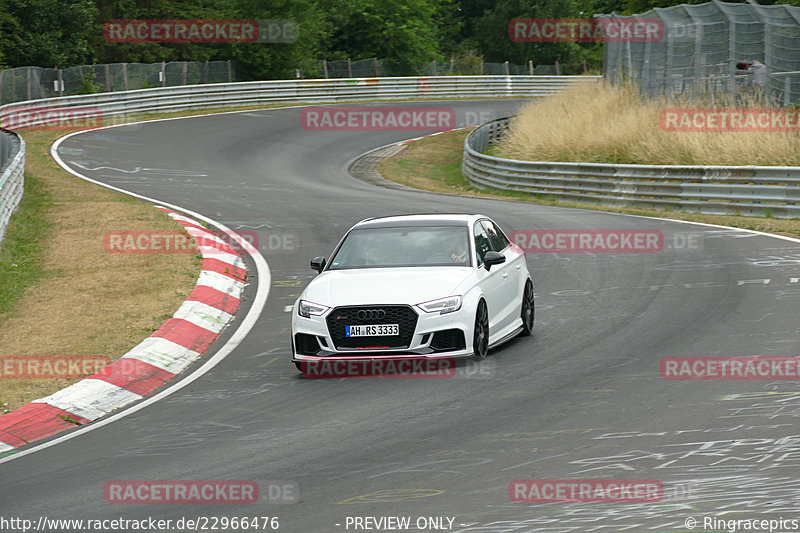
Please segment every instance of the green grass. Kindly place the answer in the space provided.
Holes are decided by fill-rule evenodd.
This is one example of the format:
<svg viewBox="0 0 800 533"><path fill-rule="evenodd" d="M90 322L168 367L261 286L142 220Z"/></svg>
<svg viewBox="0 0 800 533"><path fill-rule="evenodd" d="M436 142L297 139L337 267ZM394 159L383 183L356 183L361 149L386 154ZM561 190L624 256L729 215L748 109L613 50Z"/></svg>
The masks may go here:
<svg viewBox="0 0 800 533"><path fill-rule="evenodd" d="M47 272L44 262L44 250L52 225L46 218L51 199L43 183L35 177L26 172L23 198L12 216L4 238L0 243L0 325L13 312L15 306L27 287L48 276L53 275L52 270Z"/></svg>

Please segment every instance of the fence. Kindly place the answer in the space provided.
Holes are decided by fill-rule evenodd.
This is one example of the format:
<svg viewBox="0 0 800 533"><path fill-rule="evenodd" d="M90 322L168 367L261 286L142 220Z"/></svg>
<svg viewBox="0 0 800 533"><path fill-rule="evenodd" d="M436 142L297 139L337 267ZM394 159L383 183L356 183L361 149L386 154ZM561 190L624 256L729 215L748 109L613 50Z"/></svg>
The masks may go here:
<svg viewBox="0 0 800 533"><path fill-rule="evenodd" d="M472 66L457 65L455 61L445 62L432 61L424 66L419 74L423 76L452 75L561 75L560 67L557 63L553 65L538 65L534 66L531 60L525 65L508 64L508 61L501 63L486 63L482 61ZM323 78L384 77L389 75L384 59L372 58L354 61L349 59L343 60L321 61L316 71L304 73Z"/></svg>
<svg viewBox="0 0 800 533"><path fill-rule="evenodd" d="M179 86L213 83L230 83L239 80L235 62L229 61L201 62L167 62L147 64L137 63L123 63L79 66L65 69L55 69L36 67L22 67L0 71L0 105L29 100L95 93L134 90L158 87ZM317 69L304 72L298 69L296 78L351 78L388 77L384 59L372 58L354 61L349 60L320 61ZM480 63L474 75L560 75L560 65L515 65L506 63ZM424 76L451 75L458 73L453 63L432 62L426 65L419 74Z"/></svg>
<svg viewBox="0 0 800 533"><path fill-rule="evenodd" d="M27 121L28 127L44 123L46 119L44 111L50 108L66 109L78 108L86 112L85 117L96 116L105 124L107 119L132 114L166 112L220 106L247 106L280 103L332 103L351 100L370 99L375 100L451 98L534 97L545 96L558 91L577 81L589 79L596 80L597 76L440 76L424 77L294 80L281 80L224 84L167 87L115 93L107 93L38 100L19 103L0 109L0 123L15 123L8 117L19 110L36 110L41 122Z"/></svg>
<svg viewBox="0 0 800 533"><path fill-rule="evenodd" d="M603 75L613 83L629 77L640 83L643 94L654 95L686 94L695 97L724 93L735 94L750 92L754 84L772 101L786 106L800 100L800 7L784 5L761 6L754 3L737 4L714 1L709 3L658 8L633 17L613 17L618 19L653 18L661 21L664 31L661 40L605 42ZM766 79L763 83L745 69L755 59L766 65Z"/></svg>
<svg viewBox="0 0 800 533"><path fill-rule="evenodd" d="M683 210L711 214L730 214L792 218L800 217L800 167L714 166L662 166L520 161L494 157L485 154L489 147L500 140L509 126L509 117L483 124L465 138L462 168L463 175L476 187L503 189L550 196L562 200L592 203L609 206Z"/></svg>
<svg viewBox="0 0 800 533"><path fill-rule="evenodd" d="M156 87L230 82L238 80L234 64L230 61L212 61L210 62L167 62L147 64L137 63L123 63L80 66L64 69L55 69L36 67L22 67L0 71L0 105L20 101L71 95L102 92L123 91Z"/></svg>

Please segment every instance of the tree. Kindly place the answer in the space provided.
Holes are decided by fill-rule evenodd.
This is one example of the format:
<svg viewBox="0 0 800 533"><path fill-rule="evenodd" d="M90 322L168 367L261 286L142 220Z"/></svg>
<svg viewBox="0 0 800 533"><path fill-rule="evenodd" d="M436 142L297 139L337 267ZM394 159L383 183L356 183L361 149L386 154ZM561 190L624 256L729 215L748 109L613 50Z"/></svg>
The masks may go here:
<svg viewBox="0 0 800 533"><path fill-rule="evenodd" d="M416 75L428 62L441 57L438 50L435 18L440 15L441 0L320 0L320 6L328 18L330 37L327 51L333 53L338 52L340 57L350 57L358 59L372 57L385 58L389 73L395 75Z"/></svg>
<svg viewBox="0 0 800 533"><path fill-rule="evenodd" d="M513 42L508 34L509 21L516 18L532 18L543 19L576 17L572 0L554 0L540 3L536 0L499 0L477 20L473 22L474 27L472 39L485 56L487 62L499 62L506 61L517 64L523 64L530 60L537 64L552 64L558 61L563 64L579 64L582 59L582 48L575 42Z"/></svg>
<svg viewBox="0 0 800 533"><path fill-rule="evenodd" d="M257 0L188 0L181 2L170 0L152 0L147 3L111 0L97 0L99 4L98 28L107 20L118 19L178 19L211 20L239 19L248 20L288 20L298 23L300 30L299 39L292 43L105 43L100 32L96 44L101 62L136 62L236 60L240 77L247 80L258 79L282 79L294 77L296 69L314 70L325 35L324 14L314 0L273 0L268 3Z"/></svg>
<svg viewBox="0 0 800 533"><path fill-rule="evenodd" d="M306 74L315 75L328 32L328 27L325 21L326 15L315 0L272 0L267 6L262 0L235 0L236 7L235 18L242 18L262 20L288 20L296 22L300 28L297 40L292 43L247 43L230 45L229 57L236 60L245 79L280 79L293 78L297 69Z"/></svg>
<svg viewBox="0 0 800 533"><path fill-rule="evenodd" d="M65 67L92 62L94 58L90 42L91 35L95 30L94 24L97 8L92 0L0 0L0 28L3 38L0 44L0 54L9 66L20 66Z"/></svg>
<svg viewBox="0 0 800 533"><path fill-rule="evenodd" d="M195 0L176 2L169 0L152 0L145 2L110 0L95 0L98 8L98 12L92 41L99 63L135 62L150 63L165 61L207 61L221 56L228 60L229 51L226 45L203 43L108 43L104 41L103 28L105 22L111 20L152 20L175 19L217 19L236 18L230 15L236 11L235 3L231 0Z"/></svg>

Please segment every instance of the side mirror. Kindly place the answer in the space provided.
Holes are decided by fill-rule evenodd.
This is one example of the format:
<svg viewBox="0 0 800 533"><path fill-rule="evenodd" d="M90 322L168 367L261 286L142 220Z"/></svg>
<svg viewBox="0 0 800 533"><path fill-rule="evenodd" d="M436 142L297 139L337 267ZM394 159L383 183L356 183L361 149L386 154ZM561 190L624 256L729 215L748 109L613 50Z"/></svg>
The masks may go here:
<svg viewBox="0 0 800 533"><path fill-rule="evenodd" d="M506 260L505 256L499 252L493 251L487 251L484 257L484 266L488 272L493 265L501 264L505 262Z"/></svg>
<svg viewBox="0 0 800 533"><path fill-rule="evenodd" d="M319 256L311 260L310 264L311 268L315 270L319 273L323 270L326 264L326 260L325 257Z"/></svg>

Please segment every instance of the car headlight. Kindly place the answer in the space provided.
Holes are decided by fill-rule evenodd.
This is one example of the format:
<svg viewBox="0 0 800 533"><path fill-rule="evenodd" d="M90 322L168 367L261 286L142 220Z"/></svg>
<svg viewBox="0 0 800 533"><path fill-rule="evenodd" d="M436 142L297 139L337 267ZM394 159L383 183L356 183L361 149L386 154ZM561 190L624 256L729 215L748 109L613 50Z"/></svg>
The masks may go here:
<svg viewBox="0 0 800 533"><path fill-rule="evenodd" d="M323 314L330 309L329 307L304 300L300 300L298 308L298 314L303 317L308 318L312 316L319 316Z"/></svg>
<svg viewBox="0 0 800 533"><path fill-rule="evenodd" d="M427 313L434 313L445 314L457 311L461 308L462 302L462 296L451 296L417 304L417 306Z"/></svg>

